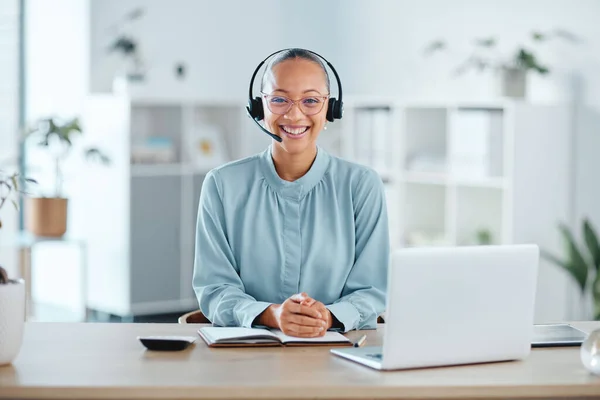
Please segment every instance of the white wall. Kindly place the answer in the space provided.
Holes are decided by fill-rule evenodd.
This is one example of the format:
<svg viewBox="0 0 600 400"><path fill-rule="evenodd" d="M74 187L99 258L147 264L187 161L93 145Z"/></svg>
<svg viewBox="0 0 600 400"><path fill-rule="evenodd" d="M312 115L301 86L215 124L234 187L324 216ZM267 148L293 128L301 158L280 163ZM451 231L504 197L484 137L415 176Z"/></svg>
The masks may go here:
<svg viewBox="0 0 600 400"><path fill-rule="evenodd" d="M570 76L575 73L582 75L586 89L585 98L591 104L600 105L600 34L600 26L597 22L600 11L600 2L593 0L568 1L564 0L545 1L541 0L466 0L454 1L432 0L410 1L379 1L367 2L352 0L345 2L343 32L354 44L353 53L365 59L358 64L352 63L346 81L351 80L350 91L358 93L399 94L409 98L438 96L443 97L484 98L489 96L491 82L476 74L458 79L449 78L451 69L467 56L472 38L492 36L497 38L502 49L506 50L526 39L532 29L543 31L560 28L572 31L585 39L585 43L575 47L558 42L540 47L539 55L554 71L548 79L535 76L532 80L531 99L544 101L563 100L569 96ZM423 46L436 38L446 39L453 47L457 55L439 54L432 58L422 57ZM362 24L365 29L355 29Z"/></svg>
<svg viewBox="0 0 600 400"><path fill-rule="evenodd" d="M26 15L26 72L27 86L26 99L27 119L30 123L40 117L53 116L68 118L80 115L83 111L84 100L89 90L89 0L28 0ZM33 255L34 278L33 293L36 300L78 310L80 299L80 260L77 254L78 248L68 244L58 246L46 245L37 247ZM30 172L40 183L37 191L47 195L54 181L51 161L45 154L34 147L29 147L27 156ZM67 169L67 178L75 178ZM57 287L70 288L71 290L56 290Z"/></svg>
<svg viewBox="0 0 600 400"><path fill-rule="evenodd" d="M62 118L70 118L80 115L83 109L83 102L89 90L89 0L28 0L26 15L26 76L27 80L26 103L26 117L29 124L41 117L54 116ZM29 171L40 183L36 190L37 194L52 195L54 180L52 161L47 154L35 146L28 146L27 154Z"/></svg>
<svg viewBox="0 0 600 400"><path fill-rule="evenodd" d="M66 117L77 115L82 109L82 103L88 91L89 73L89 13L87 0L28 0L26 18L27 98L27 116L30 120L51 114L61 115Z"/></svg>
<svg viewBox="0 0 600 400"><path fill-rule="evenodd" d="M144 92L149 93L162 93L183 92L192 96L209 98L238 96L244 99L250 77L257 64L270 53L283 47L304 46L329 56L335 61L347 43L333 42L333 38L341 38L336 19L331 17L341 5L338 1L328 2L311 0L300 3L275 0L247 1L241 0L209 1L176 0L172 1L154 0L141 1L130 0L91 1L91 81L93 91L111 90L116 57L108 55L107 48L112 39L109 28L125 14L142 4L146 10L146 15L132 27L131 31L143 37L141 48L148 61L150 69ZM174 74L175 62L186 62L189 72L185 83L178 82Z"/></svg>
<svg viewBox="0 0 600 400"><path fill-rule="evenodd" d="M541 46L539 54L554 70L549 78L532 77L531 100L551 101L568 98L573 73L581 75L586 89L583 94L587 102L600 107L600 47L600 24L596 23L600 12L600 2L593 0L555 0L551 2L542 0L464 0L451 2L440 0L409 1L405 0L306 0L301 3L267 0L249 2L242 0L201 1L191 0L150 1L120 0L92 0L91 80L93 90L105 90L111 86L110 62L106 56L106 47L111 40L107 28L128 11L143 3L148 13L132 30L143 38L142 45L152 67L148 84L155 90L170 90L178 87L172 75L173 64L180 59L186 61L190 69L190 77L183 89L192 91L199 96L243 96L251 73L255 65L272 50L290 46L304 46L321 53L332 61L342 76L347 94L400 95L408 98L425 97L444 97L487 98L493 91L493 82L489 77L476 75L455 79L450 77L451 68L466 55L472 38L491 35L496 36L504 50L526 38L531 30L567 29L583 37L586 42L576 47L558 42ZM443 53L429 59L422 56L424 45L437 38L447 39L459 54L451 57Z"/></svg>

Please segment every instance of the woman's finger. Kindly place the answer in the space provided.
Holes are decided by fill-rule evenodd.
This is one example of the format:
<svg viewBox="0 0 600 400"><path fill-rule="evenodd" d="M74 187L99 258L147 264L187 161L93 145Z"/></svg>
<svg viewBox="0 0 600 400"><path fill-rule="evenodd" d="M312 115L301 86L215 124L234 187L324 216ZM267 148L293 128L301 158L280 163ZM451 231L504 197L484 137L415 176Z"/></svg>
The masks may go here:
<svg viewBox="0 0 600 400"><path fill-rule="evenodd" d="M322 319L322 315L319 311L314 308L301 305L301 304L290 302L288 305L287 309L292 313L305 315L310 317L318 319Z"/></svg>
<svg viewBox="0 0 600 400"><path fill-rule="evenodd" d="M325 321L321 319L317 319L299 314L291 314L286 318L290 322L299 325L315 327L325 327Z"/></svg>
<svg viewBox="0 0 600 400"><path fill-rule="evenodd" d="M313 337L318 336L322 334L325 328L319 327L313 327L295 324L296 323L289 323L285 325L287 331L291 332L294 336L298 336Z"/></svg>
<svg viewBox="0 0 600 400"><path fill-rule="evenodd" d="M301 303L307 300L312 299L304 292L303 292L291 296L289 299L297 303Z"/></svg>
<svg viewBox="0 0 600 400"><path fill-rule="evenodd" d="M318 303L317 300L310 298L300 303L303 305L308 306L306 307L311 307L315 304Z"/></svg>

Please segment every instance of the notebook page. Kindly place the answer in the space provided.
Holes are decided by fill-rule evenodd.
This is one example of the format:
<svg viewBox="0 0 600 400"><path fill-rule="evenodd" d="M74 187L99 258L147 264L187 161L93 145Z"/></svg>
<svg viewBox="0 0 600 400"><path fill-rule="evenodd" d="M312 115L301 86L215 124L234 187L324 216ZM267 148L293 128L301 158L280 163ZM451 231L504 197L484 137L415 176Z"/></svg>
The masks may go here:
<svg viewBox="0 0 600 400"><path fill-rule="evenodd" d="M242 341L254 339L267 339L271 338L274 340L278 340L277 336L265 329L253 328L231 327L205 327L200 329L212 343L219 343L235 341Z"/></svg>
<svg viewBox="0 0 600 400"><path fill-rule="evenodd" d="M272 330L271 332L276 335L281 339L282 343L292 342L321 343L343 343L350 342L350 340L338 332L332 331L327 331L324 336L320 337L312 338L304 338L286 335L279 330Z"/></svg>

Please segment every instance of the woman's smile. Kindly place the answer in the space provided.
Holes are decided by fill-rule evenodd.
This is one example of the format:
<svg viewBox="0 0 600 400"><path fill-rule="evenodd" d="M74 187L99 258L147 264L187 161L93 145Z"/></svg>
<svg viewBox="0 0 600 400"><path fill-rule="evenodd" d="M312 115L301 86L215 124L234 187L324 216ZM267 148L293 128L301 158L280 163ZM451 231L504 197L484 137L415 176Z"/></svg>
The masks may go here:
<svg viewBox="0 0 600 400"><path fill-rule="evenodd" d="M279 127L283 134L288 137L292 139L299 139L303 138L310 129L310 126L302 125L280 125Z"/></svg>

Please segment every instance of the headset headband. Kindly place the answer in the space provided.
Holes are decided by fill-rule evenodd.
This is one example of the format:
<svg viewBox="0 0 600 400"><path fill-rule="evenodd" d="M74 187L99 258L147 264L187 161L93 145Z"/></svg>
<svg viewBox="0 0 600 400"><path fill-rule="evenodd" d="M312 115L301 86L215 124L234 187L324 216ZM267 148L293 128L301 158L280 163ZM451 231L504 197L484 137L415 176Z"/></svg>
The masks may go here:
<svg viewBox="0 0 600 400"><path fill-rule="evenodd" d="M342 87L341 81L336 70L330 62L322 56L310 50L300 49L310 53L318 57L323 60L334 74L338 88L338 99L334 98L329 99L327 115L327 119L331 122L335 119L341 119L343 114ZM252 93L255 78L262 65L273 56L279 53L289 50L294 50L289 48L276 51L265 58L256 68L252 75L249 88L248 107L248 114L257 121L262 119L264 115L264 112L262 108L262 102L260 97L254 98Z"/></svg>

